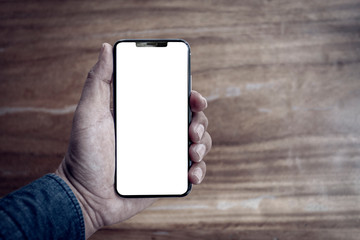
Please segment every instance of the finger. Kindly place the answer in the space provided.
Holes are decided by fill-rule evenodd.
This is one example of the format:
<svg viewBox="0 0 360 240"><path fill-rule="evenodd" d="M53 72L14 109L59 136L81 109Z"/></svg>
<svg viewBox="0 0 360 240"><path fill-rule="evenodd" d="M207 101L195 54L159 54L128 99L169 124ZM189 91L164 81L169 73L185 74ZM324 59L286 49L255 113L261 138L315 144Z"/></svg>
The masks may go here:
<svg viewBox="0 0 360 240"><path fill-rule="evenodd" d="M190 101L190 105L192 112L198 112L202 111L207 108L207 100L199 93L193 90L191 92Z"/></svg>
<svg viewBox="0 0 360 240"><path fill-rule="evenodd" d="M192 142L194 142L198 143L202 138L207 128L208 124L208 120L204 113L202 112L195 112L197 113L193 113L193 117L191 121L191 123L189 127L189 136Z"/></svg>
<svg viewBox="0 0 360 240"><path fill-rule="evenodd" d="M109 108L110 100L110 88L112 77L113 67L113 63L112 46L105 42L102 46L97 62L92 68L89 72L84 87L80 101L81 105L86 105L86 108L91 111L91 108Z"/></svg>
<svg viewBox="0 0 360 240"><path fill-rule="evenodd" d="M204 161L201 161L201 162L193 164L189 171L189 179L191 183L196 184L200 184L204 178L206 173L206 165Z"/></svg>
<svg viewBox="0 0 360 240"><path fill-rule="evenodd" d="M199 142L201 143L195 143L191 145L189 149L189 153L190 157L193 162L199 162L203 160L203 159L207 154L210 150L212 146L212 141L211 137L209 133L205 132L203 139Z"/></svg>

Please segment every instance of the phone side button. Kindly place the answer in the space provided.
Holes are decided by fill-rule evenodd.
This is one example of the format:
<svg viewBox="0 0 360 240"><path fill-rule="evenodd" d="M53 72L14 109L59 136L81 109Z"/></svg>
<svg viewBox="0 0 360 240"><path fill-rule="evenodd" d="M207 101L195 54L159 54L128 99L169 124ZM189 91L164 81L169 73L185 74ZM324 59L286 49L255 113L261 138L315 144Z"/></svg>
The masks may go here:
<svg viewBox="0 0 360 240"><path fill-rule="evenodd" d="M192 89L192 75L190 75L190 80L189 87L191 91Z"/></svg>

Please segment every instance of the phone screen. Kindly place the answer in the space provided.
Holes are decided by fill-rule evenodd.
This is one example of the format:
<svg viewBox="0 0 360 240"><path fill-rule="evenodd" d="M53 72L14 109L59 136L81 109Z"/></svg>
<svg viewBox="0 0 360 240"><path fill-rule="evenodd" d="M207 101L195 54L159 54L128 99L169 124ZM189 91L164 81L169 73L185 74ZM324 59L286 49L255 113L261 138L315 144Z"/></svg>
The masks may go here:
<svg viewBox="0 0 360 240"><path fill-rule="evenodd" d="M117 42L114 47L114 99L116 139L116 190L123 197L162 196L177 196L186 195L191 186L188 181L189 158L188 153L189 141L188 137L189 113L188 101L190 92L190 48L186 42L179 40L162 40L158 42L151 40L146 41L142 40L127 40Z"/></svg>

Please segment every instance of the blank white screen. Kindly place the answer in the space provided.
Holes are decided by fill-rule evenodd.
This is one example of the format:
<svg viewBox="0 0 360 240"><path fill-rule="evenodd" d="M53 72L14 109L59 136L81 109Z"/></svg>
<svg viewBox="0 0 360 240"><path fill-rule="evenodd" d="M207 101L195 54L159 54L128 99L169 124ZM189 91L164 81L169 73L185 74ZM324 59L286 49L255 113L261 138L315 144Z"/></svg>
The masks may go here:
<svg viewBox="0 0 360 240"><path fill-rule="evenodd" d="M188 46L182 42L168 42L167 47L136 47L135 42L122 42L117 45L116 52L116 127L117 191L122 195L177 195L184 194L188 187Z"/></svg>

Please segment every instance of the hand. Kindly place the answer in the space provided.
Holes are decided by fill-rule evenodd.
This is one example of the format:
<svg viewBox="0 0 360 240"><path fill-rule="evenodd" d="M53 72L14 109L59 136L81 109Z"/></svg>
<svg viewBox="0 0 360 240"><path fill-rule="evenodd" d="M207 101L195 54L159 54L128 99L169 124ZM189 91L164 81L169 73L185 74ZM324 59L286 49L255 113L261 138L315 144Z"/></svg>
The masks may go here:
<svg viewBox="0 0 360 240"><path fill-rule="evenodd" d="M123 221L131 217L151 205L157 199L149 198L128 199L119 197L115 192L114 187L115 159L115 141L114 122L110 107L110 89L112 80L113 64L112 46L108 44L103 44L98 61L89 73L77 108L74 117L70 141L67 153L56 172L70 187L79 201L84 216L86 237L87 238L101 227ZM202 160L211 148L211 137L206 131L208 123L207 119L202 111L207 107L207 101L198 93L193 91L190 98L190 104L193 114L193 119L189 131L190 139L195 143L190 146L189 155L194 163L189 172L189 180L194 184L200 184L206 174L206 165Z"/></svg>

